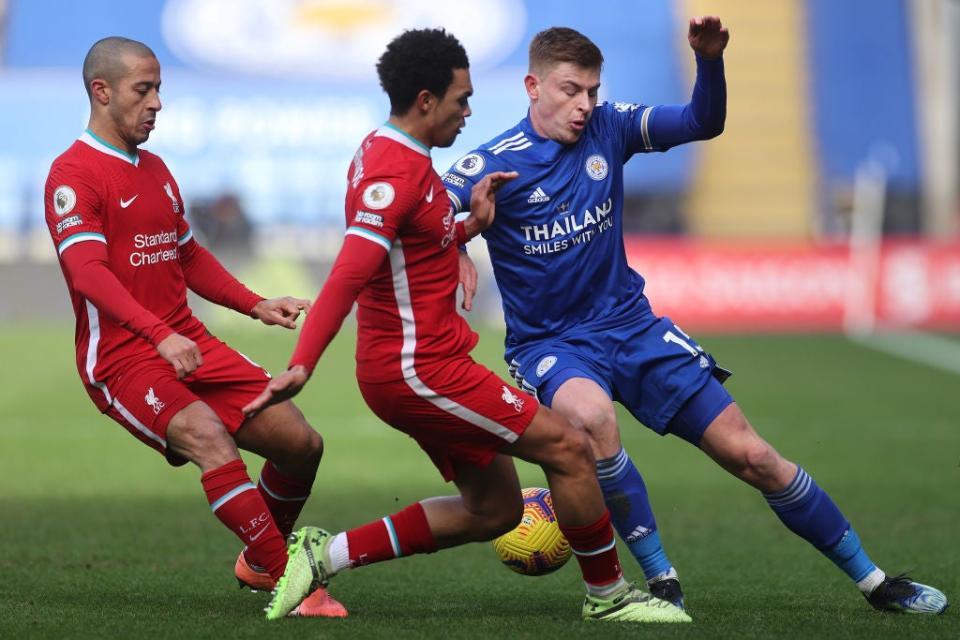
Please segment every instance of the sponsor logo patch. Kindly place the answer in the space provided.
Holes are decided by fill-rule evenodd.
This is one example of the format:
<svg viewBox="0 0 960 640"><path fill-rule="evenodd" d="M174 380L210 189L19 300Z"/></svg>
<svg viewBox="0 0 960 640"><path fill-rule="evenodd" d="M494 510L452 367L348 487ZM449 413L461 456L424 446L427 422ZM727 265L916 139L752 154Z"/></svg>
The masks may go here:
<svg viewBox="0 0 960 640"><path fill-rule="evenodd" d="M377 214L361 210L358 210L355 216L355 222L361 223L378 227L383 227L383 217Z"/></svg>
<svg viewBox="0 0 960 640"><path fill-rule="evenodd" d="M595 181L601 181L608 175L608 164L605 158L599 154L594 154L588 158L585 164L585 169L588 176Z"/></svg>
<svg viewBox="0 0 960 640"><path fill-rule="evenodd" d="M63 216L70 212L76 206L76 195L74 190L70 186L62 185L55 189L53 196L53 203L55 212L59 216Z"/></svg>
<svg viewBox="0 0 960 640"><path fill-rule="evenodd" d="M463 188L465 185L465 181L462 177L450 172L443 173L442 180L446 183L452 185L459 188Z"/></svg>
<svg viewBox="0 0 960 640"><path fill-rule="evenodd" d="M485 165L485 161L481 155L475 153L471 153L458 160L454 167L455 170L465 176L473 176L479 174L483 169Z"/></svg>
<svg viewBox="0 0 960 640"><path fill-rule="evenodd" d="M378 182L367 186L363 193L362 198L364 204L368 207L375 210L384 209L394 201L395 195L394 187L386 182Z"/></svg>
<svg viewBox="0 0 960 640"><path fill-rule="evenodd" d="M83 224L81 217L78 215L74 215L67 218L62 219L57 225L56 229L58 234L60 234L66 229Z"/></svg>

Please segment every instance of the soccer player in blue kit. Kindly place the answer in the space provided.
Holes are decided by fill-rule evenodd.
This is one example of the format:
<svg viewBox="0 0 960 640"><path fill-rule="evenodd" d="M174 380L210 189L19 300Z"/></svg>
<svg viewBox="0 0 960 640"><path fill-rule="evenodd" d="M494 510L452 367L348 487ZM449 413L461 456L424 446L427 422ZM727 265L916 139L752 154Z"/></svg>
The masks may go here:
<svg viewBox="0 0 960 640"><path fill-rule="evenodd" d="M530 45L529 70L523 82L530 100L529 114L515 126L461 158L442 178L457 212L468 206L472 186L491 171L518 171L519 177L496 194L496 220L484 233L503 302L506 324L506 359L518 384L591 435L601 486L616 529L643 569L652 594L683 606L679 577L664 552L642 477L621 445L613 402L620 402L642 423L660 435L673 434L695 445L729 472L760 491L781 522L831 560L853 580L872 606L881 610L937 614L948 606L943 592L901 576L889 577L868 558L853 527L823 489L798 465L786 459L758 435L722 383L729 376L700 345L666 318L656 316L643 292L644 279L627 265L622 235L623 165L636 152L664 151L679 144L712 138L724 131L726 92L722 54L730 37L718 17L692 18L687 38L696 55L697 73L691 101L685 105L596 104L603 58L598 46L576 30L554 27L535 35ZM465 254L461 259L468 307L472 266Z"/></svg>

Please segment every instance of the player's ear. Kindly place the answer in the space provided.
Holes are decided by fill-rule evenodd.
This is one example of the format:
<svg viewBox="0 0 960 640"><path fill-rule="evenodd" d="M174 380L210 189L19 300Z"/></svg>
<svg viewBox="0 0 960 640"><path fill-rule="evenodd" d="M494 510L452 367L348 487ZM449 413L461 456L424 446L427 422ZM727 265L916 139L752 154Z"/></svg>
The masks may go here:
<svg viewBox="0 0 960 640"><path fill-rule="evenodd" d="M428 90L424 89L418 93L415 101L415 105L420 112L424 114L429 113L436 105L439 101L435 95Z"/></svg>
<svg viewBox="0 0 960 640"><path fill-rule="evenodd" d="M539 99L540 85L539 79L532 73L528 73L524 79L524 83L528 96L531 100L535 100Z"/></svg>
<svg viewBox="0 0 960 640"><path fill-rule="evenodd" d="M108 105L110 98L110 89L106 81L101 78L95 78L90 82L91 96L91 100L94 101L103 106Z"/></svg>

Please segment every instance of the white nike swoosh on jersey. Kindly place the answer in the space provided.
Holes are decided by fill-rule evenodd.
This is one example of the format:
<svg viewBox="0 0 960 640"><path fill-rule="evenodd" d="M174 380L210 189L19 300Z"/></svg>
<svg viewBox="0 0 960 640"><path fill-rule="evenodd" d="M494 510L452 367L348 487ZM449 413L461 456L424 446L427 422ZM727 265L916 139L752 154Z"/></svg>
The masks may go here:
<svg viewBox="0 0 960 640"><path fill-rule="evenodd" d="M426 196L426 202L431 203L433 199L434 192L433 191L433 185L431 185L430 189Z"/></svg>
<svg viewBox="0 0 960 640"><path fill-rule="evenodd" d="M268 527L264 526L257 534L250 537L248 542L250 543L254 542L266 531Z"/></svg>
<svg viewBox="0 0 960 640"><path fill-rule="evenodd" d="M132 204L134 200L136 200L139 194L137 194L130 199L125 201L121 197L120 204L121 208L126 208Z"/></svg>

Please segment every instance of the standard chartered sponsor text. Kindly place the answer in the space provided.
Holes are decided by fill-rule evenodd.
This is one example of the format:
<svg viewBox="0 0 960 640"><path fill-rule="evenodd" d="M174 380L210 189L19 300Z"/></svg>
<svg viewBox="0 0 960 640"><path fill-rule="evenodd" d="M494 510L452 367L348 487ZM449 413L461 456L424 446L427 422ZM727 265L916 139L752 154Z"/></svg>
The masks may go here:
<svg viewBox="0 0 960 640"><path fill-rule="evenodd" d="M175 230L151 234L135 234L133 238L134 249L157 248L159 250L150 252L140 251L132 251L129 259L131 265L136 267L170 261L178 260L178 238ZM167 248L161 248L165 245L173 245Z"/></svg>

